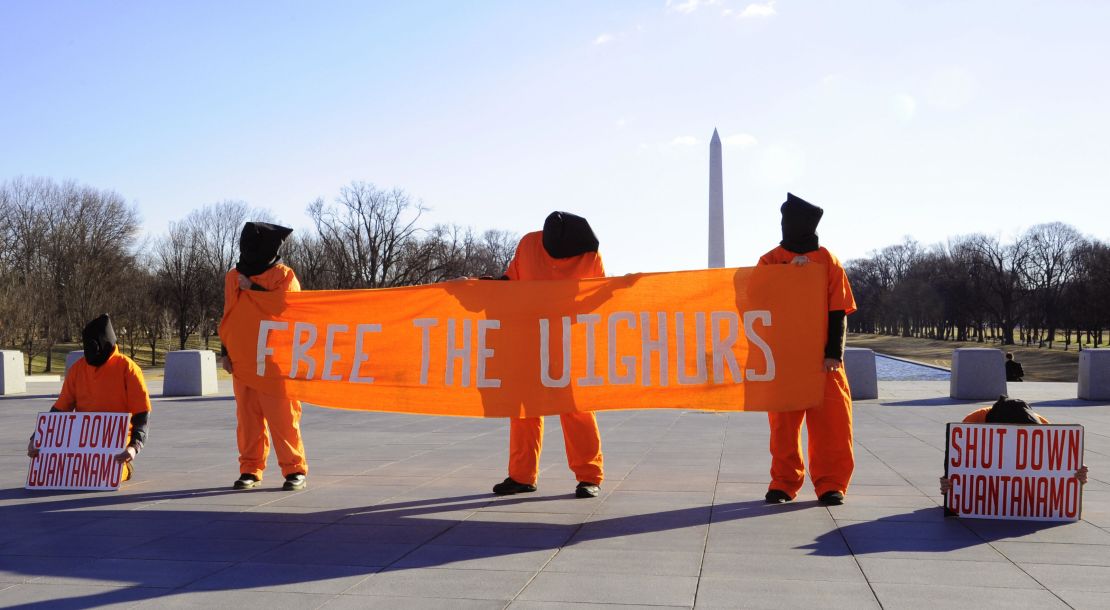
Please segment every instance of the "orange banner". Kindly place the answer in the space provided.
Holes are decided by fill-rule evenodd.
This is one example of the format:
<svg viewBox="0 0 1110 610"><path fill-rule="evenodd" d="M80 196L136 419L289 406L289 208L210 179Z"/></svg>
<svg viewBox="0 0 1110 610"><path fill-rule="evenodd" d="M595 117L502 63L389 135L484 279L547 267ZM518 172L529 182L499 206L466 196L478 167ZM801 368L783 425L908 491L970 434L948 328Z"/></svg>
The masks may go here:
<svg viewBox="0 0 1110 610"><path fill-rule="evenodd" d="M240 292L220 328L238 379L262 392L335 408L461 416L514 417L616 409L674 408L722 410L786 411L820 406L824 387L822 363L827 321L824 266L777 265L748 268L636 274L621 277L560 281L462 281L393 289L297 292L293 293Z"/></svg>

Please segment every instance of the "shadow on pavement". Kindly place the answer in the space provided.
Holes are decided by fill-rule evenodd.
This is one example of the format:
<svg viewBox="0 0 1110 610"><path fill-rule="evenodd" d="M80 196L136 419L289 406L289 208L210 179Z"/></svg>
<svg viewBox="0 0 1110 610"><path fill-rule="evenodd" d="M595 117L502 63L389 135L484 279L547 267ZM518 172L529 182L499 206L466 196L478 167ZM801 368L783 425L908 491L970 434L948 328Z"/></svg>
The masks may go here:
<svg viewBox="0 0 1110 610"><path fill-rule="evenodd" d="M1063 525L1059 522L1011 521L950 518L931 520L927 518L941 513L942 507L920 509L900 515L840 525L838 529L819 535L812 544L801 547L812 551L812 555L833 556L862 555L882 553L946 553L979 546L989 542L1027 534Z"/></svg>
<svg viewBox="0 0 1110 610"><path fill-rule="evenodd" d="M437 513L479 510L495 503L500 507L575 500L546 497L497 498L489 493L395 502L357 508L276 513L252 512L254 505L216 510L203 499L264 493L275 490L235 491L225 488L101 495L69 491L32 493L20 488L0 490L0 500L28 499L26 503L0 507L0 521L7 531L0 534L0 571L34 577L128 581L130 586L112 586L94 594L25 604L37 608L74 608L156 599L188 590L214 591L264 588L389 571L445 566L450 563L556 549L588 541L658 532L718 522L767 515L770 509L760 500L622 516L597 517L585 523L557 524L516 519L472 521L425 516ZM235 528L269 528L279 533L271 540L257 541L257 548L238 556L215 553L210 559L198 554L205 546L226 551L228 540L221 540L218 531L233 532ZM160 562L176 564L193 561L212 567L186 583L167 584L168 575L141 569ZM335 525L362 526L381 535L375 538L314 537L310 534ZM424 539L401 542L389 536L406 531L433 532ZM467 540L435 541L463 523ZM182 528L211 528L212 533L184 540ZM203 506L192 512L185 503L160 511L159 503L196 501ZM230 570L244 561L266 563L268 569ZM803 507L777 507L777 512ZM280 491L274 497L293 497ZM227 578L211 577L227 571ZM211 580L193 587L201 578Z"/></svg>

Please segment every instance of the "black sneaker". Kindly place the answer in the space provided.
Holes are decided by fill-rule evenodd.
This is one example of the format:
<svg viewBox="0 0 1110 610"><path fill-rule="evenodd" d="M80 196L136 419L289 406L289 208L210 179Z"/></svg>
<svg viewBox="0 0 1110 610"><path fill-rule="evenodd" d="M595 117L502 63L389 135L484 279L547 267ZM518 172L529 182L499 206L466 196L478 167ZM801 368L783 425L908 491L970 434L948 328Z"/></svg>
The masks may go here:
<svg viewBox="0 0 1110 610"><path fill-rule="evenodd" d="M575 494L577 498L593 498L598 496L600 491L599 485L587 482L579 482L576 487Z"/></svg>
<svg viewBox="0 0 1110 610"><path fill-rule="evenodd" d="M510 478L506 478L503 482L495 485L492 490L496 495L510 495L518 493L534 492L538 489L535 485L520 483Z"/></svg>
<svg viewBox="0 0 1110 610"><path fill-rule="evenodd" d="M789 494L781 490L775 489L769 489L765 496L765 503L772 504L780 504L792 501L792 499Z"/></svg>
<svg viewBox="0 0 1110 610"><path fill-rule="evenodd" d="M261 484L260 478L252 474L244 473L233 484L233 489L238 490L244 490L253 488Z"/></svg>
<svg viewBox="0 0 1110 610"><path fill-rule="evenodd" d="M823 494L819 497L819 502L824 505L829 506L836 506L844 504L844 494L839 491L831 491Z"/></svg>
<svg viewBox="0 0 1110 610"><path fill-rule="evenodd" d="M297 491L305 489L307 482L306 476L302 473L296 473L286 476L282 489L285 491Z"/></svg>

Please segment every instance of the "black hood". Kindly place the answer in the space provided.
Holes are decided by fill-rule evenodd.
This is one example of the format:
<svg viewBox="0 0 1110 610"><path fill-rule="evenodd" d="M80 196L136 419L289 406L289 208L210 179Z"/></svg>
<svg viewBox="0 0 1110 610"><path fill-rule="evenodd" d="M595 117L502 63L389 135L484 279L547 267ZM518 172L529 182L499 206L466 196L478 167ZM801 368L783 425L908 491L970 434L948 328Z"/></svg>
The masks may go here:
<svg viewBox="0 0 1110 610"><path fill-rule="evenodd" d="M780 209L782 216L781 226L783 239L780 243L786 250L798 254L802 254L819 249L819 243L816 229L823 215L823 209L789 193L787 199L782 205Z"/></svg>
<svg viewBox="0 0 1110 610"><path fill-rule="evenodd" d="M268 223L258 222L247 222L243 228L240 239L240 257L235 268L242 274L248 277L254 276L264 272L280 262L280 258L277 253L284 240L292 233L293 229Z"/></svg>
<svg viewBox="0 0 1110 610"><path fill-rule="evenodd" d="M988 423L1015 424L1039 424L1040 421L1026 402L1019 399L1010 399L1005 395L1001 395L998 400L987 413L985 420Z"/></svg>
<svg viewBox="0 0 1110 610"><path fill-rule="evenodd" d="M599 243L588 222L585 218L566 212L553 212L545 220L542 237L542 241L544 248L551 257L561 259L598 251Z"/></svg>
<svg viewBox="0 0 1110 610"><path fill-rule="evenodd" d="M82 332L83 348L86 362L92 366L97 367L105 363L115 350L117 339L108 314L103 314L86 324Z"/></svg>

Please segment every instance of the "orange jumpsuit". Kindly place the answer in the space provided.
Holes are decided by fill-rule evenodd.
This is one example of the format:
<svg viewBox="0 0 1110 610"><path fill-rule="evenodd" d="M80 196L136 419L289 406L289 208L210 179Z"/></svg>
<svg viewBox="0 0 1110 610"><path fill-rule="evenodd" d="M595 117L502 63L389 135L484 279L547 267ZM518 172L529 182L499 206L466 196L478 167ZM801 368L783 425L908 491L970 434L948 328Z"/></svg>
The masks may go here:
<svg viewBox="0 0 1110 610"><path fill-rule="evenodd" d="M987 423L986 418L992 407L985 407L968 414L962 421L962 423ZM1034 413L1034 414L1041 424L1050 424L1050 421L1039 414Z"/></svg>
<svg viewBox="0 0 1110 610"><path fill-rule="evenodd" d="M852 406L847 378L843 366L835 371L827 372L823 403L820 407L799 411L768 414L770 430L770 451L772 456L770 489L780 490L794 498L802 487L805 471L802 456L800 430L804 418L807 428L810 477L818 497L830 491L846 492L854 469L852 426ZM813 263L826 265L828 273L828 311L843 310L846 315L856 311L856 304L845 272L838 259L824 247L804 254ZM788 264L798 255L780 246L760 257L759 264Z"/></svg>
<svg viewBox="0 0 1110 610"><path fill-rule="evenodd" d="M542 232L537 231L525 235L521 240L505 274L511 280L550 280L604 277L605 273L599 252L591 252L567 258L555 258L549 255L542 245ZM568 463L578 481L600 485L603 479L603 460L600 435L594 412L560 414ZM517 482L534 485L537 481L543 436L543 417L526 417L510 419L510 440L508 476Z"/></svg>
<svg viewBox="0 0 1110 610"><path fill-rule="evenodd" d="M152 411L149 395L141 369L127 356L119 352L117 347L101 367L90 366L83 357L72 364L65 376L61 391L52 408L58 411L140 413ZM132 470L131 463L123 466L122 480L129 480ZM131 441L129 432L127 443Z"/></svg>
<svg viewBox="0 0 1110 610"><path fill-rule="evenodd" d="M241 474L252 474L260 480L269 454L270 442L265 431L268 425L283 476L297 473L308 474L305 452L300 430L302 407L300 401L292 401L263 394L234 378L233 383L237 407L237 436ZM292 269L282 264L278 264L260 274L249 278L253 283L268 291L300 291L300 285ZM225 296L224 311L226 315L239 297L239 272L233 268L225 276ZM232 362L233 369L241 364Z"/></svg>

